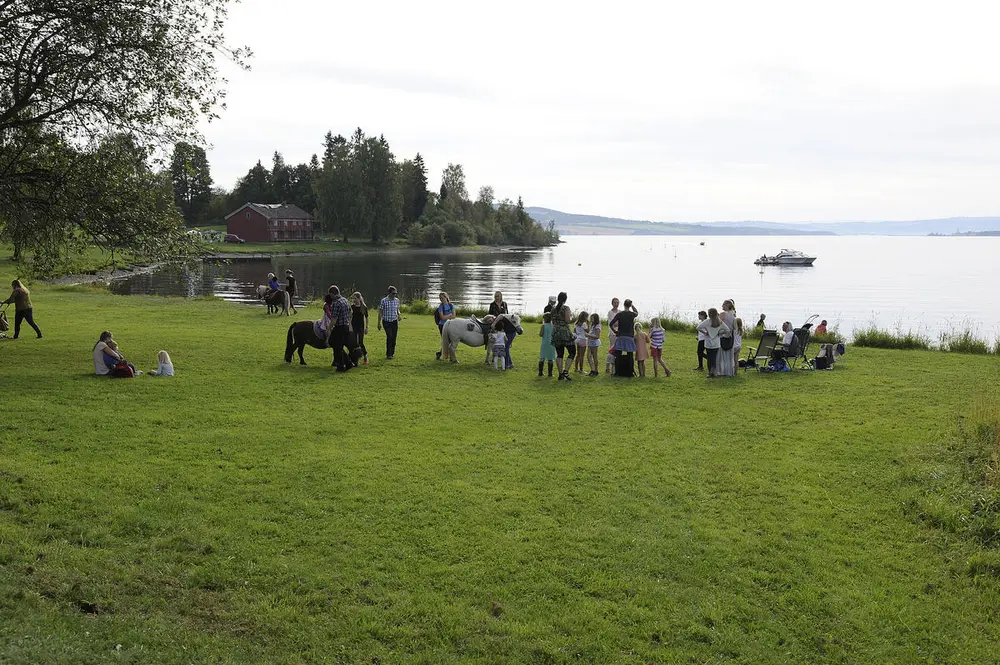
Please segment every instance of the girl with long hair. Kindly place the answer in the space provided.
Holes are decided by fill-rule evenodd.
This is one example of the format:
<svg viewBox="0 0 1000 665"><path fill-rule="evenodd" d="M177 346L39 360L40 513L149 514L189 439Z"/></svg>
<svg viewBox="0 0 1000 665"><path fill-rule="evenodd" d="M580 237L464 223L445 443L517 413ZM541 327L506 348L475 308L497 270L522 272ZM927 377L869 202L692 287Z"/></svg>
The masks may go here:
<svg viewBox="0 0 1000 665"><path fill-rule="evenodd" d="M356 291L351 295L351 306L352 328L356 336L357 342L363 353L363 364L368 365L368 357L367 350L364 343L364 338L368 331L369 323L368 308L361 293Z"/></svg>

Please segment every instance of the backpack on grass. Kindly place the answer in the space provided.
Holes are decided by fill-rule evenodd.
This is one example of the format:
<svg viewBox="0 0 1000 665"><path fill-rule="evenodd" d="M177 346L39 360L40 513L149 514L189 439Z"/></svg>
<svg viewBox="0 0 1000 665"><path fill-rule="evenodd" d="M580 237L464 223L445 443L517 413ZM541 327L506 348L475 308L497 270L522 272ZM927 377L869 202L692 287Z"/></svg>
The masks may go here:
<svg viewBox="0 0 1000 665"><path fill-rule="evenodd" d="M113 378L134 378L135 375L133 370L127 361L122 360L117 363L110 373Z"/></svg>

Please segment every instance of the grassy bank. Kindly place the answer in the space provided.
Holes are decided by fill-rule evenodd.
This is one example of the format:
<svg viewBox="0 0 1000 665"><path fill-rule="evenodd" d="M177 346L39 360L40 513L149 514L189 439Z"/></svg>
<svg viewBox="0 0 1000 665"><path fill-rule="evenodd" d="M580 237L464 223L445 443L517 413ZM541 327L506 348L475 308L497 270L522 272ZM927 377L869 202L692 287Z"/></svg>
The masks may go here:
<svg viewBox="0 0 1000 665"><path fill-rule="evenodd" d="M538 328L532 324L514 345L514 372L487 371L477 350L460 349L461 365L434 362L436 334L431 317L410 315L402 322L396 359L387 363L378 352L383 339L371 329L372 365L341 375L331 371L328 352L306 349L307 368L281 363L288 318L266 317L260 309L204 300L115 297L92 289L39 287L32 294L45 339L0 340L0 377L6 409L0 432L0 662L549 663L836 663L993 662L996 657L1000 577L987 565L992 546L922 519L919 498L940 491L964 506L929 470L935 463L952 470L955 457L934 458L958 445L959 417L996 396L983 390L1000 380L1000 357L852 348L837 370L707 381L693 367L693 336L668 333L666 357L676 376L658 380L578 379L569 384L534 377ZM161 347L171 351L178 373L173 379L106 380L91 376L90 349L101 329L111 329L127 354L147 370Z"/></svg>

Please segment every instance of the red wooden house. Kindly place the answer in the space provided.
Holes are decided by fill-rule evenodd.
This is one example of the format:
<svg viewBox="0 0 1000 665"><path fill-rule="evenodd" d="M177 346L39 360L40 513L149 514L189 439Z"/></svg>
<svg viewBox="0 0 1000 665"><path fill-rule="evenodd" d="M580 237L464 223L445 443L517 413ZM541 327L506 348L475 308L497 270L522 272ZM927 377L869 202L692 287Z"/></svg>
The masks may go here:
<svg viewBox="0 0 1000 665"><path fill-rule="evenodd" d="M272 242L314 240L313 226L314 221L311 215L297 206L290 204L261 204L248 202L233 212L226 216L227 233L235 235L248 242Z"/></svg>

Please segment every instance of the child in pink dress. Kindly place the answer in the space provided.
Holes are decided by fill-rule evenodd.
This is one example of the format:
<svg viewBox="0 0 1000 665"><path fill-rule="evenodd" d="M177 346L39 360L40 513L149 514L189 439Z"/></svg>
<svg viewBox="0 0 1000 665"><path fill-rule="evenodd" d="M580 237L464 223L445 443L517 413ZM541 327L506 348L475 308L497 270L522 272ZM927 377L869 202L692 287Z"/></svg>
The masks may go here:
<svg viewBox="0 0 1000 665"><path fill-rule="evenodd" d="M634 336L634 340L636 348L635 359L637 363L639 377L645 377L645 362L649 357L649 337L642 329L640 325L636 322Z"/></svg>

